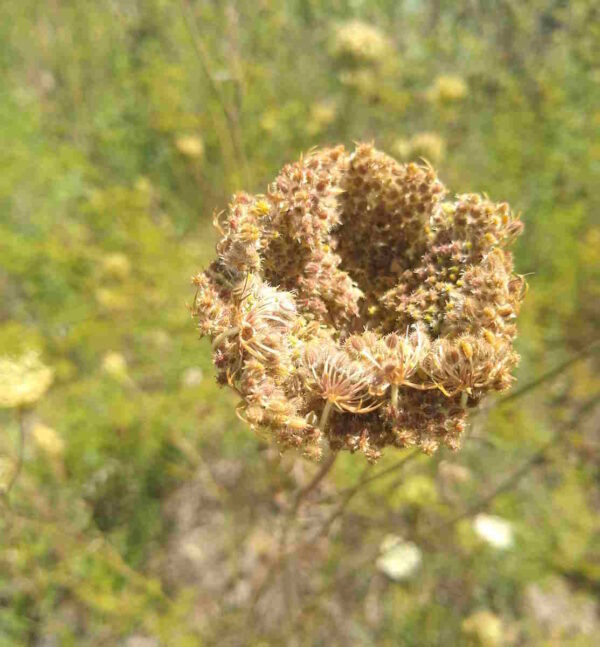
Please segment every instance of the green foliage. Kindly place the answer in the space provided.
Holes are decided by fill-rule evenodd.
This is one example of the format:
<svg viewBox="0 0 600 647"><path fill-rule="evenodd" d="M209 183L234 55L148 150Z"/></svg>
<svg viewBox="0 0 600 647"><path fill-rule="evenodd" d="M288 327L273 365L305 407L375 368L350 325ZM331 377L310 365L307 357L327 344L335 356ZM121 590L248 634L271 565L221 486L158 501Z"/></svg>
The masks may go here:
<svg viewBox="0 0 600 647"><path fill-rule="evenodd" d="M592 0L513 2L432 2L288 0L250 3L148 0L39 2L2 2L0 23L0 356L38 350L55 372L54 385L35 409L27 412L24 467L0 518L0 644L114 644L128 636L150 636L169 646L233 640L241 627L249 644L281 644L283 627L264 629L246 624L245 610L223 605L216 615L202 615L210 605L189 581L175 584L164 575L176 531L168 503L205 468L226 460L240 467L243 485L222 486L216 478L206 509L224 514L228 546L242 544L251 523L269 514L295 478L235 416L235 399L214 384L207 345L199 343L185 305L193 296L188 280L212 255L211 211L222 208L235 190L262 191L277 169L316 144L370 140L389 153L418 133L435 133L446 146L436 166L446 186L484 191L522 211L526 229L516 254L516 268L529 276L530 290L519 321L522 385L599 337L600 256L599 32L597 10ZM527 586L557 574L584 597L599 588L597 433L582 422L525 477L491 502L492 512L514 523L516 548L499 553L476 537L469 518L423 541L424 559L418 578L403 584L387 582L368 565L360 569L354 586L330 593L331 603L342 605L346 635L336 624L335 635L352 644L461 645L463 619L483 608L501 616L507 642L552 640L522 606ZM348 519L312 577L318 583L361 561L387 530L419 537L473 503L544 443L574 406L598 395L597 356L491 415L479 415L461 454L416 461L356 497ZM380 29L393 53L366 64L335 55L335 27L352 18ZM14 467L19 432L12 411L0 411L0 470ZM344 456L331 479L340 490L360 479L364 464L358 456ZM299 644L321 644L333 613L310 616L299 632ZM440 459L468 468L464 482L444 481ZM447 88L454 77L464 84L465 96L452 98ZM41 422L55 434L46 439L34 430ZM388 454L377 469L392 465L401 455ZM369 611L369 599L379 594L377 611Z"/></svg>

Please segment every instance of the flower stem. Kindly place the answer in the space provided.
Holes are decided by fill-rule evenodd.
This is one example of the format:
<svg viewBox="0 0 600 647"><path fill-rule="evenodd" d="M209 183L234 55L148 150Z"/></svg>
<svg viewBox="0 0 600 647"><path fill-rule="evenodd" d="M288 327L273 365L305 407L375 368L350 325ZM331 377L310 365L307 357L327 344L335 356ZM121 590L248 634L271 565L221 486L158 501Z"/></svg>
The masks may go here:
<svg viewBox="0 0 600 647"><path fill-rule="evenodd" d="M318 428L322 432L324 432L326 428L331 411L333 406L331 401L327 400L322 412L319 422Z"/></svg>
<svg viewBox="0 0 600 647"><path fill-rule="evenodd" d="M17 408L16 413L18 428L18 437L17 458L15 468L5 489L1 494L8 502L8 498L13 487L16 483L20 475L23 466L24 458L25 437L24 414L22 408Z"/></svg>
<svg viewBox="0 0 600 647"><path fill-rule="evenodd" d="M392 384L391 387L391 404L394 409L398 409L398 394L399 388L397 384Z"/></svg>

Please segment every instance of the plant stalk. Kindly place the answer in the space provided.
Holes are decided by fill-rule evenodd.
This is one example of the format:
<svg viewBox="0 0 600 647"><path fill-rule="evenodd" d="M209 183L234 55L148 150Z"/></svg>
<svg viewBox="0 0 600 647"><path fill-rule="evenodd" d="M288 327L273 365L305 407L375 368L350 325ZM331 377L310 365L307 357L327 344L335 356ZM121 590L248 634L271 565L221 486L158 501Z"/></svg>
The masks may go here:
<svg viewBox="0 0 600 647"><path fill-rule="evenodd" d="M318 428L322 432L324 432L326 428L330 415L333 405L331 401L327 400L322 412L319 422Z"/></svg>
<svg viewBox="0 0 600 647"><path fill-rule="evenodd" d="M17 408L16 413L18 428L18 441L16 465L13 473L2 495L7 501L11 491L18 479L22 470L24 459L25 435L24 416L22 408Z"/></svg>
<svg viewBox="0 0 600 647"><path fill-rule="evenodd" d="M397 384L392 384L391 387L391 404L394 409L398 409L398 396L399 388Z"/></svg>

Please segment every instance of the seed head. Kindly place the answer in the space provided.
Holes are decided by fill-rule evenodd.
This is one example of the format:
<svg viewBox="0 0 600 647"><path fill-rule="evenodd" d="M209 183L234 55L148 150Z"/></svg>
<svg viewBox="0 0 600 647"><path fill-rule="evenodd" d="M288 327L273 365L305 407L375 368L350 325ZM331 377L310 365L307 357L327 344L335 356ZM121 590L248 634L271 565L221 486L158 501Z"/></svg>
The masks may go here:
<svg viewBox="0 0 600 647"><path fill-rule="evenodd" d="M283 168L264 195L235 194L227 212L214 218L220 236L216 262L192 280L197 291L191 308L201 334L211 338L218 381L233 388L243 398L237 414L259 432L267 432L283 447L300 448L313 459L321 456L323 444L364 454L375 461L385 446L417 446L429 454L442 444L457 449L469 409L490 392L508 388L518 357L512 346L516 331L516 319L526 288L523 278L514 274L509 247L523 227L506 203L496 203L476 194L460 195L451 200L430 164L402 164L368 144L359 144L351 154L341 146L313 151ZM463 98L465 85L438 82L435 87L445 103Z"/></svg>
<svg viewBox="0 0 600 647"><path fill-rule="evenodd" d="M345 352L337 349L334 345L324 346L315 343L307 345L303 359L304 381L307 389L321 398L329 402L340 411L346 411L354 413L365 413L378 407L378 403L373 403L369 394L369 388L372 378L363 364L351 360Z"/></svg>

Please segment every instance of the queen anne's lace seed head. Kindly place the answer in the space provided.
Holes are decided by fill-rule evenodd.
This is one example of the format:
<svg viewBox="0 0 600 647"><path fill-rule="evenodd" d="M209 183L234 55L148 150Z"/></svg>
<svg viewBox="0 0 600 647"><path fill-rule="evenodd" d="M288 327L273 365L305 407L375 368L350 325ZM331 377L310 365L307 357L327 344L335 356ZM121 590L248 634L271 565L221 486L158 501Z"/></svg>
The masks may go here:
<svg viewBox="0 0 600 647"><path fill-rule="evenodd" d="M236 194L227 212L214 219L222 238L217 245L218 259L192 280L197 290L192 310L202 335L210 336L219 383L230 385L243 398L237 413L255 429L270 432L282 446L303 448L310 457L318 457L324 444L363 453L375 460L384 446L418 446L429 454L441 444L457 449L469 407L475 406L487 392L508 389L518 357L511 346L516 333L515 319L525 292L525 280L513 273L512 256L506 249L523 228L506 203L496 204L477 194L459 195L452 201L430 165L403 164L363 143L351 155L342 147L315 151L284 167L264 195Z"/></svg>

